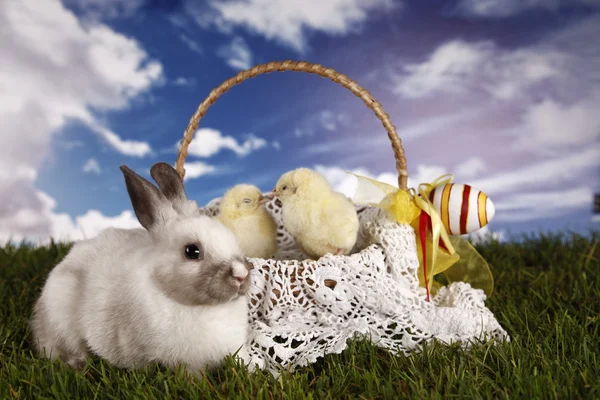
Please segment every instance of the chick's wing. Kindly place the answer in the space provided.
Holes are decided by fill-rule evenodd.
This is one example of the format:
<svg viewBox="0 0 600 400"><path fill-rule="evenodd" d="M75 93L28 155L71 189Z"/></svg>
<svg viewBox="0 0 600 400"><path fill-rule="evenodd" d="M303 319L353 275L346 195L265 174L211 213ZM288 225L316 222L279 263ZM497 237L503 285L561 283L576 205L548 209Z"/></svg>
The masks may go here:
<svg viewBox="0 0 600 400"><path fill-rule="evenodd" d="M351 246L356 239L356 235L359 227L358 218L355 207L348 198L339 193L332 193L323 204L320 217L324 227L325 232L327 236L326 240L337 247L342 247Z"/></svg>

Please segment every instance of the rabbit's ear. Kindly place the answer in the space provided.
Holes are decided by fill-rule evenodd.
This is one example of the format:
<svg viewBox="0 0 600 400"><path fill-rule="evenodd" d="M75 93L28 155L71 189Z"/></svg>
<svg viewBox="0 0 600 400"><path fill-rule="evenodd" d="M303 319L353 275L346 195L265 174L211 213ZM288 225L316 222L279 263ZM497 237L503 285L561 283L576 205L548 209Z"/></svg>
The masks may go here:
<svg viewBox="0 0 600 400"><path fill-rule="evenodd" d="M166 200L164 195L152 184L129 168L123 164L120 168L124 175L126 185L129 196L131 200L134 211L138 220L143 227L148 230L159 220L160 211L164 206Z"/></svg>
<svg viewBox="0 0 600 400"><path fill-rule="evenodd" d="M160 162L153 165L150 170L150 173L152 177L156 182L161 191L167 199L173 203L182 202L187 199L182 178L172 166L164 162Z"/></svg>

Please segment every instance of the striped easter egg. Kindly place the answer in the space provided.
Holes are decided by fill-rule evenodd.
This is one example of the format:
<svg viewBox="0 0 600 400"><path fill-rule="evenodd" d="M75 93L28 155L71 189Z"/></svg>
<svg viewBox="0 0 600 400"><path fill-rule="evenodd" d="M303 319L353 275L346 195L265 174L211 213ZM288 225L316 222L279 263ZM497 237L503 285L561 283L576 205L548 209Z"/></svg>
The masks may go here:
<svg viewBox="0 0 600 400"><path fill-rule="evenodd" d="M471 233L487 225L493 218L495 214L495 208L493 203L489 197L484 193L468 185L462 184L449 183L435 188L430 192L429 199L439 213L442 221L448 233L452 235Z"/></svg>

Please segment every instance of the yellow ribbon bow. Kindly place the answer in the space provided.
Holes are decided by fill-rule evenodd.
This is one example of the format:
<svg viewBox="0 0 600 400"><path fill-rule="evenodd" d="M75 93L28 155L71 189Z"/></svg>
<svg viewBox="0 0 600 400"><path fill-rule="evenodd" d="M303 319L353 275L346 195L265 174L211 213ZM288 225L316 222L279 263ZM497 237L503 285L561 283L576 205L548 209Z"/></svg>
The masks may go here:
<svg viewBox="0 0 600 400"><path fill-rule="evenodd" d="M418 272L420 284L426 287L428 299L431 289L437 290L440 285L433 280L434 276L443 273L449 283L462 280L469 281L473 287L482 288L487 295L491 295L493 285L493 281L489 267L481 255L465 240L458 236L450 236L447 231L437 210L429 198L430 193L437 187L451 183L454 175L448 174L440 176L431 183L422 183L415 189L402 190L394 186L363 176L348 172L358 178L358 185L353 199L354 203L379 207L389 212L398 223L411 225L417 236L417 249L420 262L423 267ZM430 229L432 235L427 235Z"/></svg>
<svg viewBox="0 0 600 400"><path fill-rule="evenodd" d="M439 177L430 184L426 183L421 183L418 187L418 192L413 189L410 190L415 202L419 207L429 218L421 213L420 218L412 221L411 226L414 228L417 235L421 240L417 240L417 249L420 261L423 268L419 270L419 276L420 282L425 284L428 300L432 289L433 279L434 276L447 270L460 259L453 246L438 211L429 198L431 191L440 186L450 183L453 178L453 174L448 174ZM427 233L429 226L431 223L431 238ZM446 251L440 248L440 240L443 244Z"/></svg>

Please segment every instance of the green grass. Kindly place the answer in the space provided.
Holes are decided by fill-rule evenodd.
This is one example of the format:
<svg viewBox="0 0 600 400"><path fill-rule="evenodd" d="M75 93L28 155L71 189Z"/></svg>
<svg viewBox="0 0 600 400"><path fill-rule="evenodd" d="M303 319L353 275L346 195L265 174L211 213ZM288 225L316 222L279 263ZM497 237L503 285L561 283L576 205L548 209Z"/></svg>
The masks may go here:
<svg viewBox="0 0 600 400"><path fill-rule="evenodd" d="M82 372L72 371L58 362L52 363L34 356L29 339L28 321L33 303L49 271L67 252L68 246L57 244L36 248L24 246L0 248L0 398L92 398L111 399L156 398L350 398L506 398L565 399L600 398L600 329L600 232L594 232L588 237L571 234L529 236L510 243L491 242L476 247L491 264L495 278L495 292L486 303L512 338L510 343L485 344L463 351L457 346L430 345L411 357L394 356L363 341L352 342L342 355L330 355L312 366L274 378L267 373L260 372L252 376L230 359L222 369L208 374L204 380L192 381L182 372L156 368L134 372L116 369L99 360L91 360Z"/></svg>

